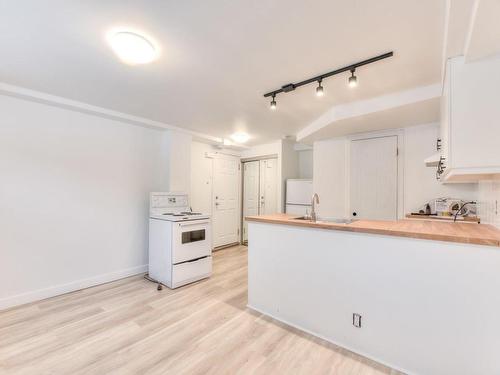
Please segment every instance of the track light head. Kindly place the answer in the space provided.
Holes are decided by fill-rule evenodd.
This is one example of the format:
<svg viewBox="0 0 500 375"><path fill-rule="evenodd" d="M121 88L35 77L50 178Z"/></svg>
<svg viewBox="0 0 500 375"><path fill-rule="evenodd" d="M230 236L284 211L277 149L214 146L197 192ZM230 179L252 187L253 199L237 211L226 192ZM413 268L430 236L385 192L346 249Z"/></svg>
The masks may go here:
<svg viewBox="0 0 500 375"><path fill-rule="evenodd" d="M322 83L322 79L318 80L318 87L316 89L316 94L318 97L322 97L324 95L324 91L323 87L321 83Z"/></svg>
<svg viewBox="0 0 500 375"><path fill-rule="evenodd" d="M275 99L275 95L276 94L272 95L272 101L270 103L270 109L274 111L275 110L277 109L277 105Z"/></svg>
<svg viewBox="0 0 500 375"><path fill-rule="evenodd" d="M348 82L349 87L354 88L355 86L356 88L358 84L357 77L353 74L355 73L355 69L352 69L351 72L351 77L349 77Z"/></svg>

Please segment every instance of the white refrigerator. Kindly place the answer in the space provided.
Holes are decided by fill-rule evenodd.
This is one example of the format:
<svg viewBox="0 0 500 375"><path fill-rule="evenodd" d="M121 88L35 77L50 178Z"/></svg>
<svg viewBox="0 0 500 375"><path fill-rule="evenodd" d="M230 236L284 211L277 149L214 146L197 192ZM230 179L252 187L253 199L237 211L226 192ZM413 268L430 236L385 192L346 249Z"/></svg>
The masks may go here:
<svg viewBox="0 0 500 375"><path fill-rule="evenodd" d="M286 182L286 213L296 215L304 215L311 212L311 200L313 193L313 187L312 180L306 179L288 179Z"/></svg>

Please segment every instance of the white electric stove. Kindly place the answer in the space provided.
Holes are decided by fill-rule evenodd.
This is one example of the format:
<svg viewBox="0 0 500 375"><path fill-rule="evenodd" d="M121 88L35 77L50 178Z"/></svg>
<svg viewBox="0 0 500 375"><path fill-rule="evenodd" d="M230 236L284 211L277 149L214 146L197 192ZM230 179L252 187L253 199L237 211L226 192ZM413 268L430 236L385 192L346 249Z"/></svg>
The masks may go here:
<svg viewBox="0 0 500 375"><path fill-rule="evenodd" d="M149 243L149 277L154 280L171 288L176 288L210 276L212 271L212 227L209 215L191 211L189 206L188 195L183 193L153 192L150 196Z"/></svg>

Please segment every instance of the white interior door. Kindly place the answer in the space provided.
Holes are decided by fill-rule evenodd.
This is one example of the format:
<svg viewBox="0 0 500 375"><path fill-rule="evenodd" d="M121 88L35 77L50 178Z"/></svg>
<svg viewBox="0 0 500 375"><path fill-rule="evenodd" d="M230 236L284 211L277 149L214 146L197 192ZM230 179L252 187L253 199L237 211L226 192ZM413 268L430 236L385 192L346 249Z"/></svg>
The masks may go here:
<svg viewBox="0 0 500 375"><path fill-rule="evenodd" d="M243 163L243 241L248 241L247 224L244 218L247 216L259 214L259 183L260 165L259 161L253 161Z"/></svg>
<svg viewBox="0 0 500 375"><path fill-rule="evenodd" d="M398 181L397 136L384 137L358 140L351 141L350 154L350 205L351 217L356 218L368 219L391 220L397 219Z"/></svg>
<svg viewBox="0 0 500 375"><path fill-rule="evenodd" d="M214 247L221 246L237 242L239 242L239 172L239 167L240 161L238 157L218 155L213 159L213 205L213 229Z"/></svg>
<svg viewBox="0 0 500 375"><path fill-rule="evenodd" d="M260 160L260 214L273 214L277 212L277 191L278 187L277 174L277 159Z"/></svg>

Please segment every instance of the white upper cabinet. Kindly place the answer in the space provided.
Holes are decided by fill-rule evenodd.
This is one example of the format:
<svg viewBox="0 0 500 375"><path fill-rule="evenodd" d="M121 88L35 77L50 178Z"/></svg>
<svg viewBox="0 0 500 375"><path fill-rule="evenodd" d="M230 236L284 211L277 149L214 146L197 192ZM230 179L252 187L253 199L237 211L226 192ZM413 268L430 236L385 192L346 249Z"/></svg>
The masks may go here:
<svg viewBox="0 0 500 375"><path fill-rule="evenodd" d="M441 154L444 159L443 163L445 168L440 180L447 182L476 182L482 179L491 179L493 174L500 174L500 55L495 57L465 64L463 56L448 60L446 70L441 107Z"/></svg>

